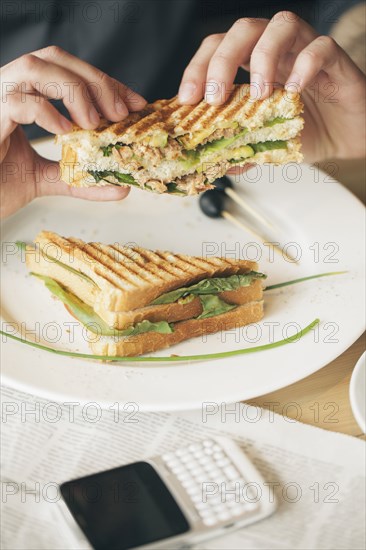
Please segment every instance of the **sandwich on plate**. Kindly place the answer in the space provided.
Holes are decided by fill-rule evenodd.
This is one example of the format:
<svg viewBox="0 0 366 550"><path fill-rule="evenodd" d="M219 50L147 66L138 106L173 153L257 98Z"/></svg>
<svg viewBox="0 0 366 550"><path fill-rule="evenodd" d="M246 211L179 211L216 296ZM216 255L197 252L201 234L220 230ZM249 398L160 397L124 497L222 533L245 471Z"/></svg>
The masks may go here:
<svg viewBox="0 0 366 550"><path fill-rule="evenodd" d="M57 142L62 144L61 172L63 180L72 186L131 185L159 193L169 193L183 196L196 194L211 188L214 181L236 165L242 166L248 163L269 163L280 164L302 161L299 135L303 127L301 113L303 109L299 94L277 88L269 98L262 100L251 100L248 84L234 86L226 102L220 106L211 106L204 101L196 105L180 105L176 97L169 100L160 100L148 105L140 112L132 113L121 122L113 123L103 120L97 129L90 131L75 127L71 133L57 136Z"/></svg>
<svg viewBox="0 0 366 550"><path fill-rule="evenodd" d="M136 246L131 247L117 244L86 243L76 238L65 238L51 232L42 231L36 238L34 244L26 247L26 262L31 273L41 280L55 297L62 301L68 310L87 330L89 343L94 354L112 356L135 356L166 348L190 338L235 328L259 321L263 315L263 274L257 271L258 265L252 261L228 259L218 257L204 258L163 251L153 251Z"/></svg>

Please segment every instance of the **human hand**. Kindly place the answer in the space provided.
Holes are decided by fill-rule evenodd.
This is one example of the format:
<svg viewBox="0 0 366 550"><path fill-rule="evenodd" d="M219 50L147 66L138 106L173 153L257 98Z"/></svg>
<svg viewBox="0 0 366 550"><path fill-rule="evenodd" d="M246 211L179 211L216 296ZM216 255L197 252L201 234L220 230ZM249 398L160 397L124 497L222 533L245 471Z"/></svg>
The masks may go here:
<svg viewBox="0 0 366 550"><path fill-rule="evenodd" d="M293 13L285 11L276 14L271 20L242 18L236 21L226 34L213 34L205 39L184 72L179 94L181 103L194 105L204 97L208 103L215 105L222 104L231 88L239 66L250 71L251 91L253 99L269 97L275 83L283 85L291 91L300 91L305 105L304 115L305 125L302 135L303 150L306 161L312 162L332 157L349 159L365 156L365 106L366 80L364 75L335 41L330 36L319 36L313 28Z"/></svg>
<svg viewBox="0 0 366 550"><path fill-rule="evenodd" d="M62 99L73 121L84 129L93 129L97 127L100 119L99 113L109 120L116 122L126 117L129 111L139 111L147 102L139 95L98 69L55 46L50 47L24 55L1 68L2 93L1 102L0 163L1 217L6 217L37 197L48 195L64 195L93 200L118 200L123 198L130 192L127 187L110 186L86 188L72 188L61 180L58 163L50 161L38 155L30 145L20 125L34 123L52 133L59 134L69 132L73 124L57 111L48 99Z"/></svg>

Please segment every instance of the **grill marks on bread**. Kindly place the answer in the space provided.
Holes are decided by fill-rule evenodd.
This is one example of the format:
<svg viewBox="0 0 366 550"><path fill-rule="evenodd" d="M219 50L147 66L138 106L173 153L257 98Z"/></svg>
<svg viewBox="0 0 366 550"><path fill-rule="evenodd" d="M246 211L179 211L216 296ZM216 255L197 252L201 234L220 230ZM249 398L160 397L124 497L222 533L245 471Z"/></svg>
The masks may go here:
<svg viewBox="0 0 366 550"><path fill-rule="evenodd" d="M248 135L254 134L253 141L243 141L247 143L282 140L287 142L287 149L266 151L244 159L237 165L243 165L249 162L282 164L286 162L300 162L302 158L297 137L302 127L301 113L303 108L299 95L277 88L270 97L263 100L251 100L249 84L235 85L225 103L219 106L210 106L203 100L196 105L180 105L177 98L159 100L147 106L140 112L132 113L122 121L113 124L103 119L98 128L92 131L84 130L75 126L72 132L57 137L57 141L63 145L61 168L61 176L68 184L78 187L94 185L102 186L111 183L120 185L119 179L110 173L107 180L94 178L84 169L90 165L98 167L97 171L119 171L132 175L139 186L159 193L170 192L166 183L176 183L176 191L186 195L193 195L210 188L213 179L225 174L231 165L225 155L214 155L207 160L214 169L197 172L195 165L180 163L180 157L185 158L186 152L211 141L240 133L245 127ZM288 121L280 128L267 128L265 123L279 117ZM110 156L103 148L117 143L125 145L119 154L116 150ZM260 136L257 140L256 131Z"/></svg>
<svg viewBox="0 0 366 550"><path fill-rule="evenodd" d="M159 100L149 105L143 110L137 113L132 113L121 122L110 124L104 120L95 131L101 138L105 132L109 139L114 136L114 142L119 141L127 144L137 141L144 142L145 137L148 145L148 138L155 133L166 131L173 137L200 132L206 129L216 130L222 127L225 122L238 122L244 128L247 124L252 128L262 124L264 119L268 120L273 117L282 115L288 118L292 118L299 115L303 108L299 94L291 93L282 89L276 89L270 98L263 100L251 100L249 84L234 85L231 93L223 105L215 106L210 106L203 100L196 105L180 105L176 96L168 100ZM255 123L258 115L258 124Z"/></svg>
<svg viewBox="0 0 366 550"><path fill-rule="evenodd" d="M192 284L209 277L228 276L237 273L244 273L257 268L257 264L249 261L218 258L202 258L162 251L153 251L136 246L128 247L119 244L109 245L94 242L88 243L72 237L65 238L51 232L42 232L37 236L36 241L52 257L90 277L96 284L100 290L96 292L96 301L105 308L114 311L126 311L147 305L163 293Z"/></svg>

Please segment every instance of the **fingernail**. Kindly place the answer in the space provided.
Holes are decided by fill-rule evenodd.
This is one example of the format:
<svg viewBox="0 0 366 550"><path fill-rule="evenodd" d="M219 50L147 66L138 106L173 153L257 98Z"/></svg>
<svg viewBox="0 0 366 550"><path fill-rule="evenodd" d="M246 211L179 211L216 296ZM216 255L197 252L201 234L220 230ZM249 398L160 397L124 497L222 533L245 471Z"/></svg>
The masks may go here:
<svg viewBox="0 0 366 550"><path fill-rule="evenodd" d="M67 119L63 117L60 117L60 124L65 132L69 132L72 130L72 126L73 126L71 122Z"/></svg>
<svg viewBox="0 0 366 550"><path fill-rule="evenodd" d="M250 77L250 98L253 99L260 99L264 90L264 81L262 75L259 73L252 73Z"/></svg>
<svg viewBox="0 0 366 550"><path fill-rule="evenodd" d="M208 103L212 104L217 102L221 100L220 93L220 86L218 82L214 80L210 80L206 82L205 93L205 101Z"/></svg>
<svg viewBox="0 0 366 550"><path fill-rule="evenodd" d="M181 102L185 102L190 100L194 94L197 88L196 84L192 82L185 82L180 86L179 91L178 97Z"/></svg>
<svg viewBox="0 0 366 550"><path fill-rule="evenodd" d="M128 114L128 110L126 106L122 101L123 100L117 100L115 104L115 109L118 115L125 116Z"/></svg>
<svg viewBox="0 0 366 550"><path fill-rule="evenodd" d="M136 103L141 103L146 104L147 102L147 101L144 97L137 93L135 91L134 94L131 96Z"/></svg>
<svg viewBox="0 0 366 550"><path fill-rule="evenodd" d="M300 92L301 90L301 85L302 81L301 76L296 73L292 73L287 80L285 85L285 89L290 92Z"/></svg>
<svg viewBox="0 0 366 550"><path fill-rule="evenodd" d="M97 112L94 107L91 107L89 110L89 119L92 124L95 125L99 124L100 118Z"/></svg>

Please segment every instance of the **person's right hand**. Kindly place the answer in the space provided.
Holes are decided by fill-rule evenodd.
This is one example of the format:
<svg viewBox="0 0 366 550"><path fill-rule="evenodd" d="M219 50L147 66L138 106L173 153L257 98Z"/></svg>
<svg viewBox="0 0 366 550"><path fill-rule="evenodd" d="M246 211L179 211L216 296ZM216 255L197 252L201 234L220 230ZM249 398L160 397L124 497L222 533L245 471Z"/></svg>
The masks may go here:
<svg viewBox="0 0 366 550"><path fill-rule="evenodd" d="M1 217L6 217L37 197L48 195L66 195L93 200L120 200L128 194L128 188L111 186L84 188L72 188L61 180L58 163L50 161L38 155L31 147L20 125L34 123L52 133L59 134L69 132L72 128L72 123L57 111L47 99L62 99L73 121L83 129L93 129L97 127L100 119L99 113L110 121L118 121L126 117L129 111L137 111L142 109L146 103L142 97L123 84L110 77L98 69L55 46L51 46L25 55L0 68L2 85L1 102L0 159Z"/></svg>

